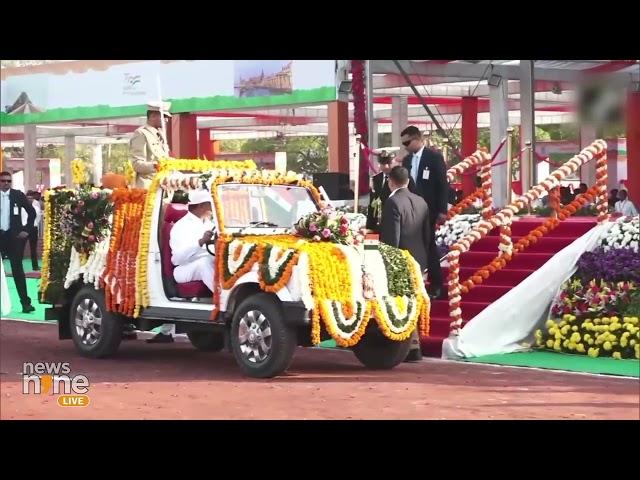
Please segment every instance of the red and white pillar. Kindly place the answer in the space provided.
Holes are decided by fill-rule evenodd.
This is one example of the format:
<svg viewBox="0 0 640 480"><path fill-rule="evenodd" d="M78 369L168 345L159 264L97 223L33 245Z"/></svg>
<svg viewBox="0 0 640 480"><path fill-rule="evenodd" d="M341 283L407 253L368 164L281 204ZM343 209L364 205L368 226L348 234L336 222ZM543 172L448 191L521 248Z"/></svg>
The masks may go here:
<svg viewBox="0 0 640 480"><path fill-rule="evenodd" d="M328 104L328 140L329 172L349 173L349 154L348 103L341 101L335 101Z"/></svg>
<svg viewBox="0 0 640 480"><path fill-rule="evenodd" d="M210 137L211 128L199 128L198 131L198 158L210 160L213 160L215 156L213 145L213 143Z"/></svg>
<svg viewBox="0 0 640 480"><path fill-rule="evenodd" d="M627 169L626 184L630 198L637 206L640 202L640 91L629 92L627 106L626 134L627 140Z"/></svg>
<svg viewBox="0 0 640 480"><path fill-rule="evenodd" d="M187 159L196 159L198 155L197 128L197 116L189 113L183 113L173 115L171 125L171 153L173 157Z"/></svg>
<svg viewBox="0 0 640 480"><path fill-rule="evenodd" d="M462 152L463 157L469 156L475 152L477 148L478 136L477 120L478 110L478 97L462 97L462 124L461 126ZM477 168L473 168L462 174L462 188L465 197L474 191L476 187L475 180L476 172Z"/></svg>

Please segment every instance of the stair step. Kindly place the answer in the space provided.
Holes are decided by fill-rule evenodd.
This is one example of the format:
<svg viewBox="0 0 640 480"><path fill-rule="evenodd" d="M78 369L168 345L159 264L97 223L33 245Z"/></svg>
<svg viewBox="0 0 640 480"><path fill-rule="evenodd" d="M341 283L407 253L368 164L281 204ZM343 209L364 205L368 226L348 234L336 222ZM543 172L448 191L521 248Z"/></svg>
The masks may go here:
<svg viewBox="0 0 640 480"><path fill-rule="evenodd" d="M537 269L553 256L553 253L530 253L524 252L515 254L513 258L507 265L513 269ZM482 252L476 252L472 250L464 253L460 257L460 265L466 267L473 267L478 268L488 264L496 257L496 253Z"/></svg>
<svg viewBox="0 0 640 480"><path fill-rule="evenodd" d="M515 285L519 283L536 270L530 269L520 269L504 268L504 269L497 271L488 278L483 285ZM471 267L460 267L460 277L462 281L467 279L478 270L477 268ZM509 263L506 267L510 267Z"/></svg>
<svg viewBox="0 0 640 480"><path fill-rule="evenodd" d="M563 249L574 241L576 237L560 237L546 236L539 239L536 243L529 246L525 251L529 253L556 253ZM470 251L483 252L489 252L494 254L494 255L498 253L499 236L488 236L473 244ZM525 237L521 236L513 236L512 240L514 244L521 239Z"/></svg>
<svg viewBox="0 0 640 480"><path fill-rule="evenodd" d="M442 343L447 336L441 337L421 337L420 342L423 355L431 357L435 357L440 358L442 355Z"/></svg>
<svg viewBox="0 0 640 480"><path fill-rule="evenodd" d="M571 219L560 223L548 236L563 236L577 238L587 232L597 224L596 219L589 217L582 217L585 219ZM548 219L544 218L543 220L533 220L523 219L513 222L511 226L512 235L517 236L525 236L532 230L543 224ZM494 236L499 235L499 228L494 228L489 235Z"/></svg>
<svg viewBox="0 0 640 480"><path fill-rule="evenodd" d="M474 317L488 306L490 302L467 301L463 298L461 302L462 316L463 320L467 321ZM448 300L436 300L431 302L431 309L430 314L431 318L449 318L449 305Z"/></svg>
<svg viewBox="0 0 640 480"><path fill-rule="evenodd" d="M490 303L495 301L511 290L515 286L493 285L488 285L482 284L477 286L467 293L462 295L462 299L467 301L486 302Z"/></svg>

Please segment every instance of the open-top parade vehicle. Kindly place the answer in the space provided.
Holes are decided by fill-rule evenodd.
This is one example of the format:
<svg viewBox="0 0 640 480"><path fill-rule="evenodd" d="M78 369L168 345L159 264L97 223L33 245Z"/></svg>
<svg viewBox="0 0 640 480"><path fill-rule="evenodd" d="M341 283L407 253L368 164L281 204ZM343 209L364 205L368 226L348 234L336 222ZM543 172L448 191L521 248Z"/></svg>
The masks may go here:
<svg viewBox="0 0 640 480"><path fill-rule="evenodd" d="M257 169L252 161L226 162L169 159L161 161L149 190L128 188L98 189L83 185L76 189L60 189L47 192L45 202L46 227L44 237L43 271L40 289L42 302L52 304L47 317L58 321L60 339L72 339L81 355L98 358L114 354L127 331L147 331L164 324L175 324L175 333L186 333L195 348L212 351L230 348L243 372L254 377L273 377L287 370L297 346L312 346L332 337L340 347L349 347L367 368L391 369L406 358L412 332L418 327L423 335L428 333L429 303L419 266L409 253L381 244L365 242L356 216L349 216L326 207L314 186L297 174ZM176 190L209 189L213 205L214 240L207 248L214 263L214 293L201 282L178 283L174 281L169 241L172 225L187 213L187 204L172 203Z"/></svg>

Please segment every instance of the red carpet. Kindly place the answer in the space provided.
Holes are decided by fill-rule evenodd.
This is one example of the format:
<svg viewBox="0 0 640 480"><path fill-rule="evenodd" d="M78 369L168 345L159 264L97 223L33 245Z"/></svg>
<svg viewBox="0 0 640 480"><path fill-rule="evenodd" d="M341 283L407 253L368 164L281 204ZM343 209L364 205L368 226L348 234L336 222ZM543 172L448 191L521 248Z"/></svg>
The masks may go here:
<svg viewBox="0 0 640 480"><path fill-rule="evenodd" d="M557 228L540 239L523 253L516 254L503 270L497 272L471 291L462 295L462 318L467 322L545 263L555 254L596 225L596 219L592 217L578 217L565 220ZM424 355L440 357L443 340L448 337L450 329L450 319L448 315L448 300L432 300L431 315L431 336L420 339ZM494 259L498 251L498 229L494 229L490 235L474 244L470 251L461 255L460 267L460 280L465 280L479 268L487 264ZM524 217L512 224L512 232L514 243L544 222L547 218L531 217ZM449 273L443 268L444 279Z"/></svg>

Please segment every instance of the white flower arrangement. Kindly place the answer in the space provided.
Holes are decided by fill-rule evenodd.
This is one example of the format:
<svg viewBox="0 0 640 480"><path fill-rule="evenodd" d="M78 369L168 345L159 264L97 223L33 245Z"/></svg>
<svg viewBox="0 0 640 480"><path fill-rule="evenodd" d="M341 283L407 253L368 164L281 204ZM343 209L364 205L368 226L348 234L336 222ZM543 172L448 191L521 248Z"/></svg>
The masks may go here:
<svg viewBox="0 0 640 480"><path fill-rule="evenodd" d="M474 227L481 219L481 214L460 214L447 221L436 230L436 244L439 246L449 247L454 244Z"/></svg>
<svg viewBox="0 0 640 480"><path fill-rule="evenodd" d="M605 252L611 249L627 248L631 248L634 252L638 252L640 239L640 228L639 215L634 216L622 217L617 219L613 226L604 234L600 241L600 246L604 247Z"/></svg>
<svg viewBox="0 0 640 480"><path fill-rule="evenodd" d="M70 260L65 280L64 288L67 289L77 280L82 276L84 284L93 284L94 288L98 289L100 278L106 265L107 254L109 250L110 236L108 236L103 240L96 244L95 248L87 258L86 263L82 264L80 255L73 246L71 249Z"/></svg>

